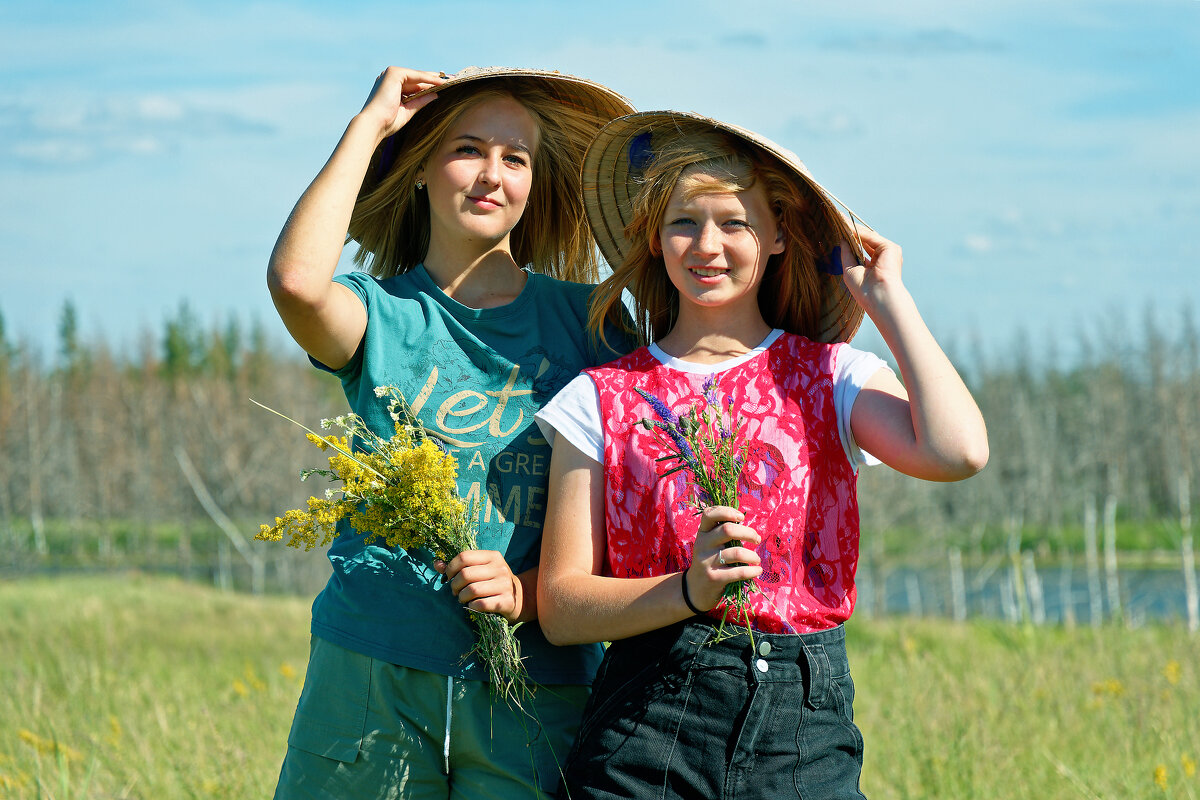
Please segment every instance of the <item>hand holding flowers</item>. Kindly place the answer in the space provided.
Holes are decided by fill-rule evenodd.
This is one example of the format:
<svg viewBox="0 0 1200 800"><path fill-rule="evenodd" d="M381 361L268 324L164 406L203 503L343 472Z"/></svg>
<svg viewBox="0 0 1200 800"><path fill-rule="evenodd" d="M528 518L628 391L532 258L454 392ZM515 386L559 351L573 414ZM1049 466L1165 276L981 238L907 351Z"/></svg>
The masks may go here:
<svg viewBox="0 0 1200 800"><path fill-rule="evenodd" d="M722 402L718 395L715 377L707 379L702 388L704 404L691 407L685 414L677 415L660 398L640 388L635 389L654 411L659 419L642 419L641 426L659 435L668 453L659 462L677 462L660 477L685 470L695 491L695 502L701 513L701 523L693 549L693 561L687 576L704 579L704 587L721 586L720 596L709 602L709 593L702 594L704 608L712 608L723 599L726 604L721 626L714 641L730 636L725 626L732 609L734 618L751 628L748 594L756 588L751 579L762 573L756 554L740 546L742 541L761 541L755 531L739 524L745 518L736 508L739 502L739 488L746 444L741 435L741 421L732 418L732 401ZM688 579L688 592L698 583ZM696 574L698 560L701 566Z"/></svg>
<svg viewBox="0 0 1200 800"><path fill-rule="evenodd" d="M528 601L536 593L527 592L519 576L513 573L501 553L494 550L465 550L450 561L435 560L433 567L444 575L452 591L460 602L472 611L497 614L514 623L536 618Z"/></svg>
<svg viewBox="0 0 1200 800"><path fill-rule="evenodd" d="M432 553L459 601L466 605L478 638L474 651L488 669L493 690L517 707L528 691L528 680L512 625L523 614L522 587L499 552L477 550L476 509L458 497L455 460L438 438L416 419L399 390L389 385L375 388L376 397L389 398L388 411L394 423L394 434L386 439L373 432L356 413L322 421L322 428L340 427L346 436L321 436L292 419L262 406L307 430L307 438L322 450L332 450L328 469L306 469L301 474L302 481L317 473L342 486L326 490L324 498L309 497L306 510L289 510L272 525L262 525L257 539L278 541L287 537L287 545L307 549L327 545L338 535L337 523L344 518L368 543L381 538L387 546L404 550L423 548Z"/></svg>
<svg viewBox="0 0 1200 800"><path fill-rule="evenodd" d="M726 597L727 587L752 580L762 573L760 558L752 548L762 541L757 531L743 525L744 515L737 509L725 506L709 506L701 509L699 529L693 548L693 560L688 570L688 586L693 600L702 609L713 608Z"/></svg>

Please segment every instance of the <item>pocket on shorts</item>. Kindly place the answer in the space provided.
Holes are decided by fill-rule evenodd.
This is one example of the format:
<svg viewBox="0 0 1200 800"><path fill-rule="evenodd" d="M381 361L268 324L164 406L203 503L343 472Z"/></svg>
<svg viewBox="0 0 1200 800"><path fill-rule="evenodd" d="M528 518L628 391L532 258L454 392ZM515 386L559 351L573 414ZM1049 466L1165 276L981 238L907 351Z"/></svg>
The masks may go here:
<svg viewBox="0 0 1200 800"><path fill-rule="evenodd" d="M314 637L311 644L309 662L304 685L288 739L289 746L309 753L343 762L355 762L364 738L370 691L373 659Z"/></svg>
<svg viewBox="0 0 1200 800"><path fill-rule="evenodd" d="M627 713L630 705L645 709L647 695L653 692L649 685L656 679L663 679L664 659L660 657L644 661L635 654L627 653L623 650L618 653L607 653L602 669L592 687L592 693L581 723L575 749L580 749L596 729L607 727L616 716Z"/></svg>

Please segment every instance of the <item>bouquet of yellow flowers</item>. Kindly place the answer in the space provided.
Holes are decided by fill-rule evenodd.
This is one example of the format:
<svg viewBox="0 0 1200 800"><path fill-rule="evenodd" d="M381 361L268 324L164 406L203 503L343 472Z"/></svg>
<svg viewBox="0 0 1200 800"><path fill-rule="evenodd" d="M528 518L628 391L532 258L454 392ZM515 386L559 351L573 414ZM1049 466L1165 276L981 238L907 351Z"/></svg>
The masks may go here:
<svg viewBox="0 0 1200 800"><path fill-rule="evenodd" d="M477 548L477 512L459 497L456 480L456 459L443 448L440 439L417 420L399 390L389 385L375 388L377 398L389 397L388 410L394 424L394 433L388 440L372 432L358 415L352 413L321 421L322 429L340 428L345 434L323 436L272 409L256 404L302 427L307 433L307 439L323 451L330 451L328 469L303 469L301 481L317 474L342 483L340 488L326 490L324 497L309 497L306 510L289 510L270 525L263 524L255 539L287 542L288 546L309 550L327 545L337 536L337 523L344 518L370 542L381 538L387 546L404 549L425 548L447 563L461 552ZM478 634L474 651L488 668L493 690L518 707L529 686L514 633L516 626L497 614L467 610Z"/></svg>

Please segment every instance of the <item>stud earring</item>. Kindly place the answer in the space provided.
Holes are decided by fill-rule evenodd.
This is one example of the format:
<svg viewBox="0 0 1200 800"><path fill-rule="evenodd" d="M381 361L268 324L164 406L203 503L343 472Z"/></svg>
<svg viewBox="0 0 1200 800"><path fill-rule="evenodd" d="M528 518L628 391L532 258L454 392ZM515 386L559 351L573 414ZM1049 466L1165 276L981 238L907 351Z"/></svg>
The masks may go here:
<svg viewBox="0 0 1200 800"><path fill-rule="evenodd" d="M418 190L421 190L425 188L425 184L422 179L418 179L415 184L415 188Z"/></svg>

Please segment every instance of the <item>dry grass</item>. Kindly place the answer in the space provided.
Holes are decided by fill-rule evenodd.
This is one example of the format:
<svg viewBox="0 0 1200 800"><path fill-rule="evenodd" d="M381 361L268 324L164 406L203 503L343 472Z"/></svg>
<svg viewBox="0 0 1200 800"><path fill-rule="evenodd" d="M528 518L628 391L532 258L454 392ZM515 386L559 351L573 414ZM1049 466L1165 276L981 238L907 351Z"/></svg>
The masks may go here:
<svg viewBox="0 0 1200 800"><path fill-rule="evenodd" d="M0 584L0 767L0 798L30 798L256 798L269 796L274 785L307 656L308 600L235 595L173 580L134 575L25 580ZM863 790L874 800L898 798L1194 798L1200 795L1200 639L1177 627L1081 629L1029 629L982 622L958 626L941 620L853 620L849 627L851 659L858 687L857 718L867 743Z"/></svg>

